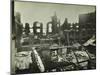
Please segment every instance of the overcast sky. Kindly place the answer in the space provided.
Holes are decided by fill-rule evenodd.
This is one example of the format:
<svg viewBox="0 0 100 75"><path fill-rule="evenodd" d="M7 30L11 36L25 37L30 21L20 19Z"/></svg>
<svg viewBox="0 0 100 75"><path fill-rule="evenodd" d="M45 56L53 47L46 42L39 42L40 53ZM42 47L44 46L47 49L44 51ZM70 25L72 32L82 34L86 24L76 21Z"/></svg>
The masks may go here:
<svg viewBox="0 0 100 75"><path fill-rule="evenodd" d="M64 4L60 4L44 3L28 2L17 2L19 1L15 2L14 11L16 12L20 12L21 14L21 21L23 24L24 26L26 22L30 24L30 26L32 26L34 21L38 21L43 23L43 28L47 28L46 27L47 22L51 21L51 16L53 16L56 11L57 18L58 17L60 20L61 24L64 22L65 18L68 18L68 22L71 23L79 22L79 14L83 14L91 12L94 12L95 10L95 6L91 6L79 5L74 5Z"/></svg>

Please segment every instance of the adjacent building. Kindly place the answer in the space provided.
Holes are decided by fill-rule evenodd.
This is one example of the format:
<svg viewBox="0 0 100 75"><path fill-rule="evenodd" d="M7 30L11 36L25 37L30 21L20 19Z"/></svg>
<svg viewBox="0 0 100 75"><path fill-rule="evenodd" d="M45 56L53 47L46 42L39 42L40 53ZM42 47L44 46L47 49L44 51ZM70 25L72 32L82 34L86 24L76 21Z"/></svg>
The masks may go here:
<svg viewBox="0 0 100 75"><path fill-rule="evenodd" d="M85 42L86 41L94 35L96 35L96 11L91 13L85 14L80 14L79 17L79 27L80 25L79 29L80 33L80 38L81 42Z"/></svg>

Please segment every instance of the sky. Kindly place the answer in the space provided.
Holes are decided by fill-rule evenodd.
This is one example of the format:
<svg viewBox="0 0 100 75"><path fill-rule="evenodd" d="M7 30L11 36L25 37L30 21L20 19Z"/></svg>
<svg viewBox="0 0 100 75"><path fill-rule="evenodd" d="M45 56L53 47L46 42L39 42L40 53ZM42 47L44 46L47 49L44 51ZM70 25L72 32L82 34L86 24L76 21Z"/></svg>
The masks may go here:
<svg viewBox="0 0 100 75"><path fill-rule="evenodd" d="M45 30L47 22L50 22L51 21L51 17L55 14L55 11L58 18L59 20L60 18L60 22L62 25L65 19L66 18L67 18L69 23L75 23L77 22L78 24L79 20L79 16L80 14L84 14L92 12L96 11L95 10L95 6L83 5L77 5L63 4L47 3L31 2L21 2L15 1L14 10L14 12L19 12L21 15L21 21L23 24L24 25L26 24L24 23L29 23L32 28L34 22L37 21L41 22L43 23L44 33L45 31Z"/></svg>

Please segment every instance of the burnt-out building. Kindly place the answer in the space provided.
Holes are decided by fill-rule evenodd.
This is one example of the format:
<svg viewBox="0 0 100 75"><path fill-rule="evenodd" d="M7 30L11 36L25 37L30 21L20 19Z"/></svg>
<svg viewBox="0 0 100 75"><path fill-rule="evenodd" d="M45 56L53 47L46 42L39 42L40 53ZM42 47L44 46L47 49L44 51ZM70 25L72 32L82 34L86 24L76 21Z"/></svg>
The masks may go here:
<svg viewBox="0 0 100 75"><path fill-rule="evenodd" d="M35 36L42 37L43 33L43 24L37 21L36 20L33 24L33 28L32 26L33 30L34 37Z"/></svg>
<svg viewBox="0 0 100 75"><path fill-rule="evenodd" d="M55 15L51 17L51 21L47 23L47 28L46 33L47 35L54 34L58 33L59 32L60 22L60 21L57 17L56 12Z"/></svg>
<svg viewBox="0 0 100 75"><path fill-rule="evenodd" d="M63 32L65 36L65 38L69 38L70 43L75 41L79 41L79 23L71 23L73 24L69 23L68 22L67 18L65 18L65 20L61 27L61 29Z"/></svg>
<svg viewBox="0 0 100 75"><path fill-rule="evenodd" d="M21 14L18 12L16 12L14 16L14 24L12 25L13 31L12 29L13 35L15 38L16 42L16 46L17 48L20 47L20 42L23 31L23 24L21 22Z"/></svg>

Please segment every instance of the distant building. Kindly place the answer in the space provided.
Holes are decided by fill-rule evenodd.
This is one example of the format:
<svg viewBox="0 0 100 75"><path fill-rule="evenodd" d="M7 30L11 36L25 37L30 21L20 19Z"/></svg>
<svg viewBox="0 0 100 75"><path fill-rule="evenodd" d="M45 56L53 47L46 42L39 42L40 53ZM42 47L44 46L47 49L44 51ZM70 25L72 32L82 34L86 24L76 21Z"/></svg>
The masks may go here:
<svg viewBox="0 0 100 75"><path fill-rule="evenodd" d="M66 17L65 20L61 27L62 30L67 30L65 29L70 30L70 26L68 22L68 19Z"/></svg>
<svg viewBox="0 0 100 75"><path fill-rule="evenodd" d="M24 30L26 35L28 36L30 32L30 27L29 23L25 23L25 29Z"/></svg>

